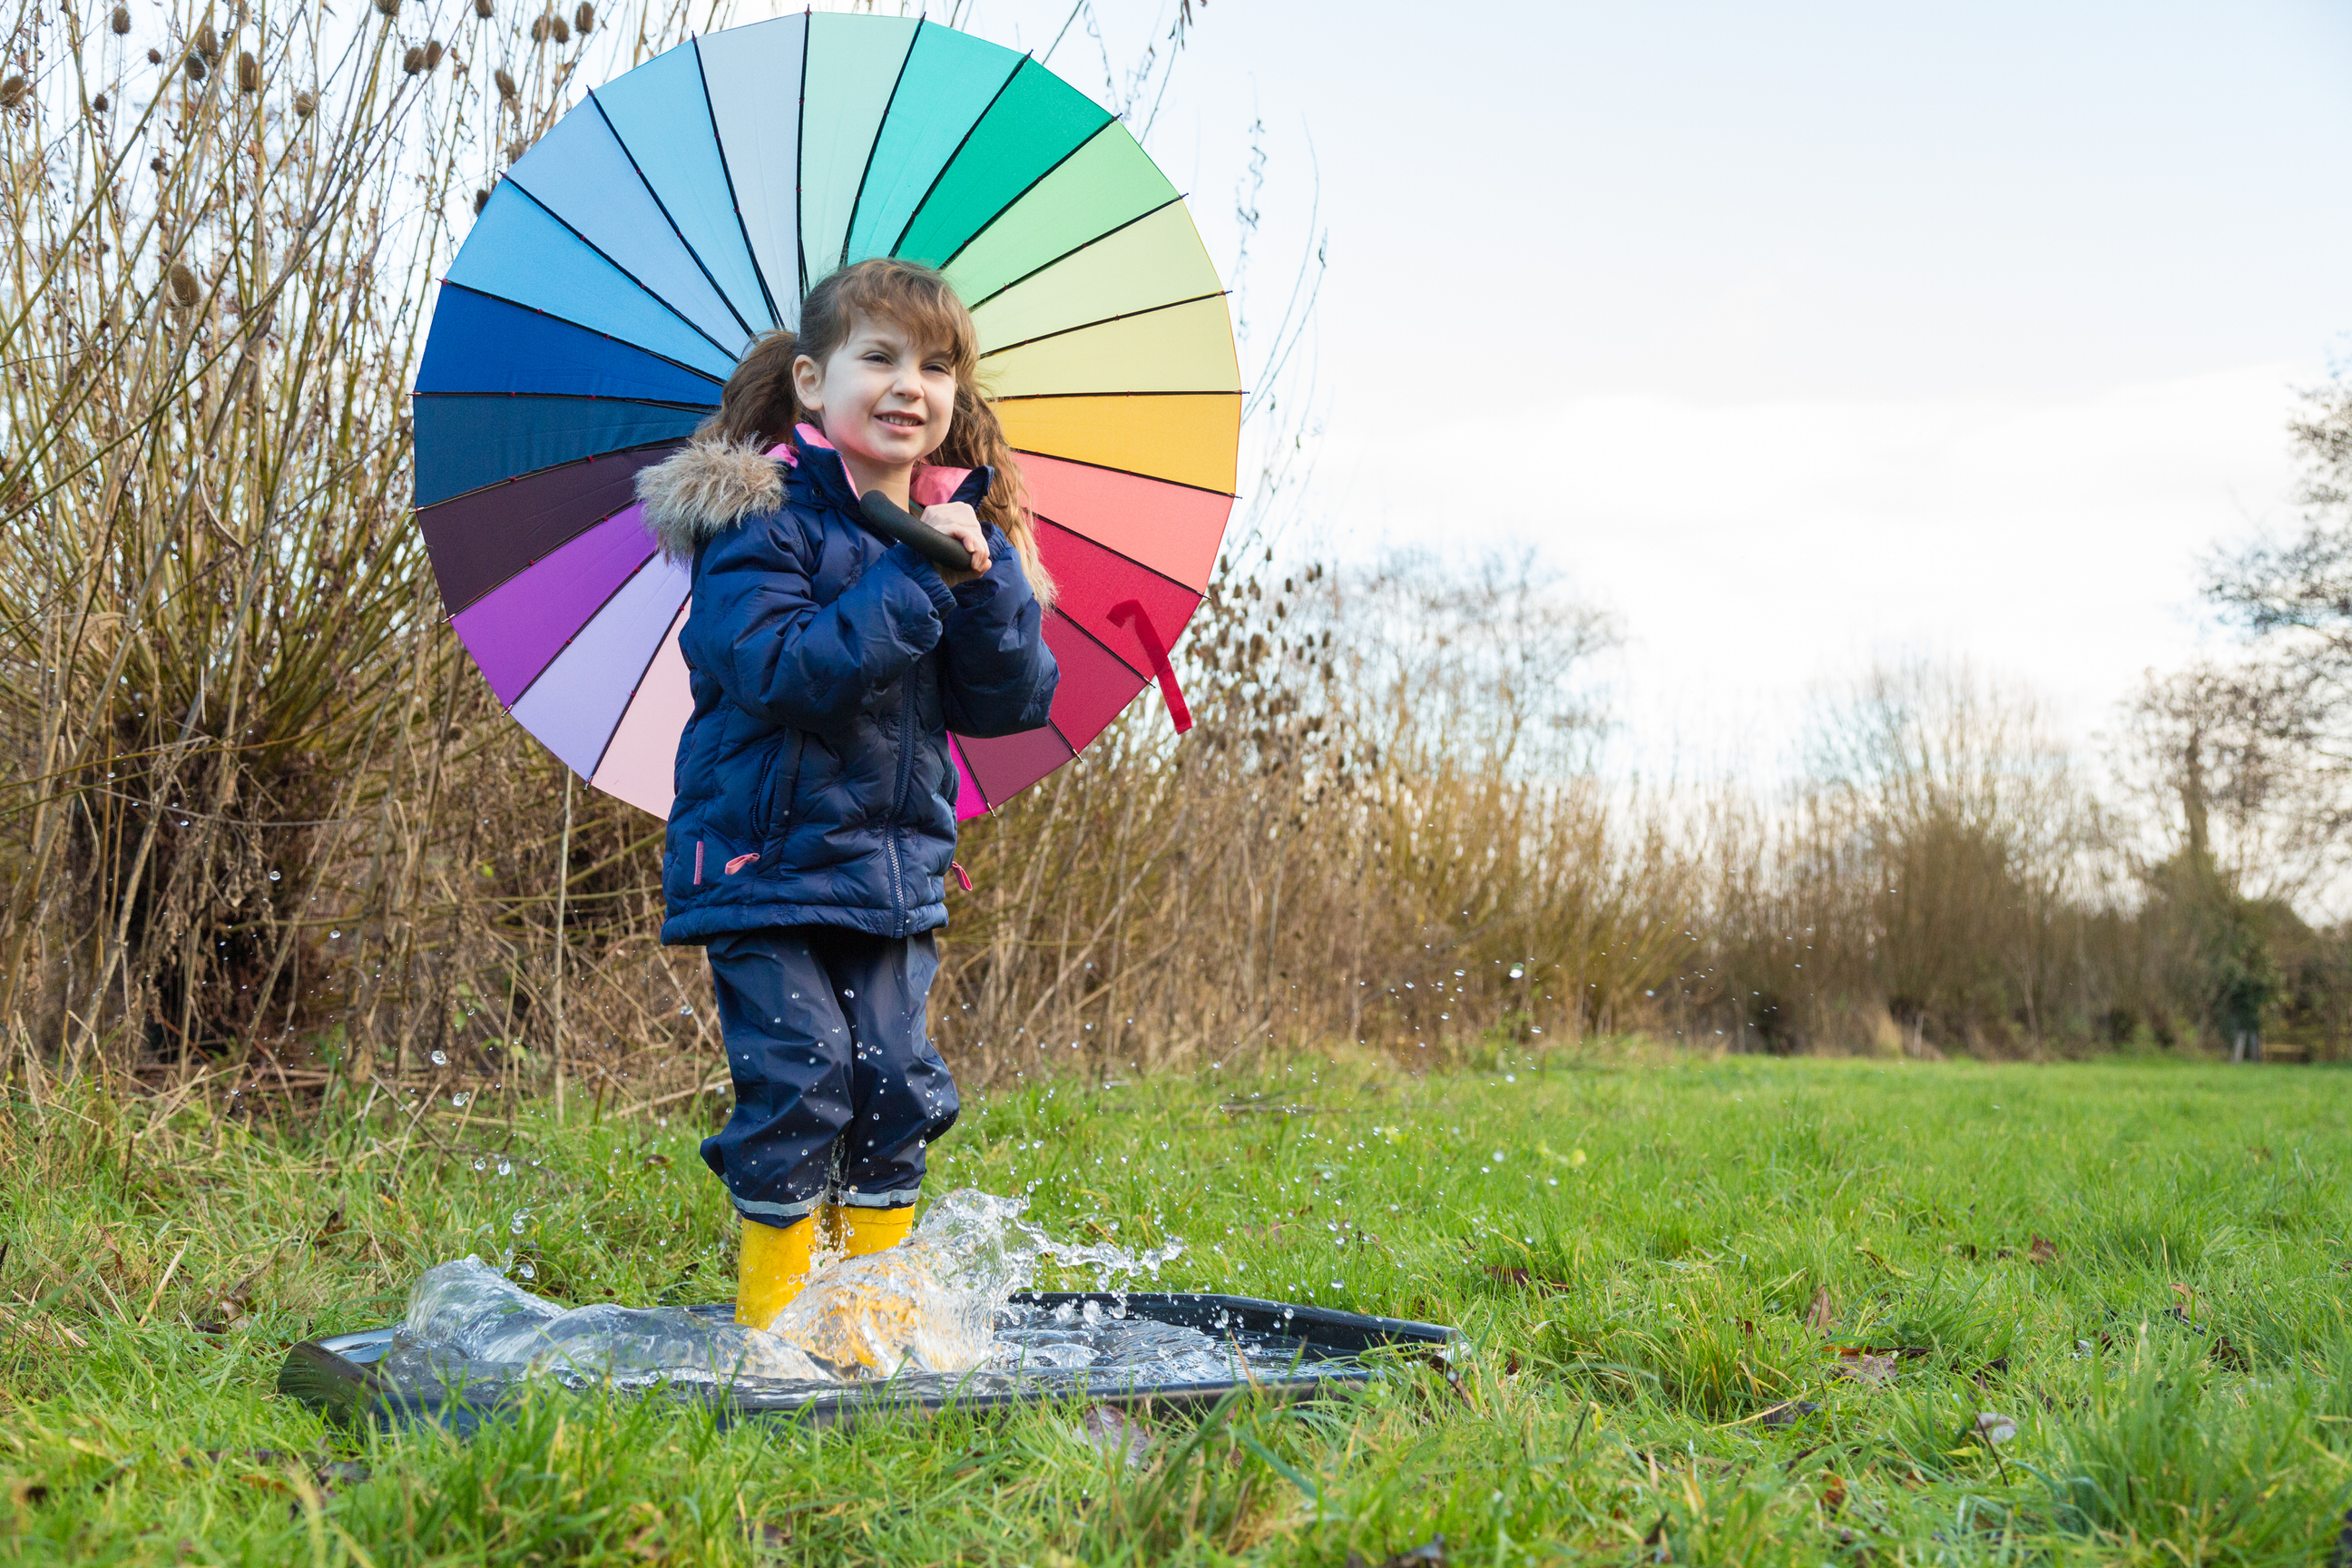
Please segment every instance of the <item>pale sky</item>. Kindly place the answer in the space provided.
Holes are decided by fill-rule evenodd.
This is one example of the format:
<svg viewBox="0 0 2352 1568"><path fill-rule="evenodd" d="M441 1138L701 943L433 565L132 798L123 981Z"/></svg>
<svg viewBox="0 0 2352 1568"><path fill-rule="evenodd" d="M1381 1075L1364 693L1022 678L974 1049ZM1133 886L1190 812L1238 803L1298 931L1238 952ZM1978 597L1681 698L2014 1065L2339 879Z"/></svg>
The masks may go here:
<svg viewBox="0 0 2352 1568"><path fill-rule="evenodd" d="M1181 187L1220 261L1234 254L1234 201L1258 118L1270 160L1246 306L1269 320L1314 210L1330 243L1314 359L1325 439L1299 521L1323 547L1351 554L1393 541L1530 542L1622 623L1628 643L1615 675L1627 759L1648 769L1783 756L1808 692L1888 653L1958 656L2038 684L2082 733L2101 726L2144 667L2178 662L2200 637L2197 561L2214 545L2293 522L2284 426L2294 395L2352 349L2352 7L2310 0L2217 4L1393 4L1384 0L1194 0L1195 29L1145 143ZM1049 63L1097 97L1173 22L1175 0L1100 0L1100 46L1081 16ZM968 29L1042 54L1071 14L1067 0L973 0Z"/></svg>

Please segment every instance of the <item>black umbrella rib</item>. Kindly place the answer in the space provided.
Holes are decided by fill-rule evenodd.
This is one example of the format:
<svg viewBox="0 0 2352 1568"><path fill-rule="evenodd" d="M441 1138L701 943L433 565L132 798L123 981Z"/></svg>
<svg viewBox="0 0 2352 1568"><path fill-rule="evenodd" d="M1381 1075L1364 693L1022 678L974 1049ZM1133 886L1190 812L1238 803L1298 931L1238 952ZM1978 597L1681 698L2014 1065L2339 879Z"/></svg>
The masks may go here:
<svg viewBox="0 0 2352 1568"><path fill-rule="evenodd" d="M982 360L1076 332L1224 297L1226 290L1221 289L1098 318L992 348L981 356ZM1032 395L1102 395L1098 394L1076 393ZM1143 394L1163 395L1170 394Z"/></svg>
<svg viewBox="0 0 2352 1568"><path fill-rule="evenodd" d="M1079 153L1118 123L1114 115L1006 201L974 230L940 266L942 271L948 267L1007 212Z"/></svg>
<svg viewBox="0 0 2352 1568"><path fill-rule="evenodd" d="M1204 591L1180 581L1126 552L1106 543L1075 526L1063 523L1045 512L1033 512L1037 520L1046 522L1089 543L1128 563L1141 572L1197 598L1204 596ZM1223 492L1203 492L1216 494Z"/></svg>
<svg viewBox="0 0 2352 1568"><path fill-rule="evenodd" d="M807 128L806 101L808 63L814 37L813 11L804 13L802 39L802 59L794 110L794 270L799 295L804 301L811 285L807 271L804 218L802 204L803 186L802 177Z"/></svg>
<svg viewBox="0 0 2352 1568"><path fill-rule="evenodd" d="M715 403L691 402L616 394L591 394L535 391L439 389L413 391L408 395L413 398L522 398L583 403L612 402L686 413L702 413L718 406Z"/></svg>
<svg viewBox="0 0 2352 1568"><path fill-rule="evenodd" d="M921 196L911 205L907 218L885 254L896 255L913 222L968 144L973 133L993 110L1023 69L1034 65L1034 58L1024 55L1001 83L988 103L965 129L955 148L942 163Z"/></svg>
<svg viewBox="0 0 2352 1568"><path fill-rule="evenodd" d="M1035 278L1046 270L1165 210L1170 206L1181 204L1186 198L1180 194L1123 223L1053 257L976 300L968 302L968 308L976 310L980 306Z"/></svg>
<svg viewBox="0 0 2352 1568"><path fill-rule="evenodd" d="M837 267L845 263L849 237L856 230L857 215L873 166L883 132L897 106L898 95L905 82L906 74L922 36L922 27L937 25L919 19L917 29L910 33L908 49L903 56L883 113L877 122L874 136L869 143L858 184L842 235L842 250L833 264Z"/></svg>
<svg viewBox="0 0 2352 1568"><path fill-rule="evenodd" d="M734 211L744 243L744 254L751 262L753 278L760 287L772 320L781 325L785 320L784 313L778 310L743 224L740 207L722 136L717 125L715 112L711 108L707 76L703 71L698 39L693 41L698 79L703 87L705 110L710 122L713 143L718 151L723 174L727 181L730 208ZM805 59L806 41L804 33L803 46ZM793 319L797 323L796 310Z"/></svg>
<svg viewBox="0 0 2352 1568"><path fill-rule="evenodd" d="M1067 626L1094 645L1140 681L1148 685L1153 678L1149 672L1137 669L1133 664L1077 620L1057 606L1048 613L1058 617Z"/></svg>
<svg viewBox="0 0 2352 1568"><path fill-rule="evenodd" d="M719 380L706 370L688 364L651 349L528 303L445 279L439 283L442 289L457 290L500 302L522 310L641 353L709 383L716 389L721 385Z"/></svg>
<svg viewBox="0 0 2352 1568"><path fill-rule="evenodd" d="M714 294L743 330L747 338L757 336L757 330L742 318L725 288L721 286L696 248L687 238L674 216L646 177L631 149L604 110L592 88L588 98L626 158L649 195L670 226L681 246L710 284ZM753 272L758 275L755 263Z"/></svg>
<svg viewBox="0 0 2352 1568"><path fill-rule="evenodd" d="M419 513L543 474L635 453L664 448L681 447L687 445L687 437L670 437L618 447L488 481L413 509ZM471 395L499 395L476 394Z"/></svg>
<svg viewBox="0 0 2352 1568"><path fill-rule="evenodd" d="M719 353L732 358L740 357L713 338L667 300L596 246L538 197L523 184L510 174L506 181L567 231L571 233L593 252L637 287L646 295ZM730 306L730 315L734 314ZM720 296L723 303L723 291Z"/></svg>
<svg viewBox="0 0 2352 1568"><path fill-rule="evenodd" d="M658 553L657 550L629 574L605 595L553 652L521 690L518 692L513 703L505 704L504 709L509 713L522 701L612 602L635 580L636 576L652 565ZM620 725L617 718L613 730L601 743L595 764L583 777L593 782L593 776L609 747L613 733L616 733ZM658 657L661 644L657 642L654 651L632 684L631 702L643 684L645 675L654 658ZM677 626L677 611L673 610L665 628L665 641L668 630ZM523 574L520 571L505 582L511 583ZM625 717L629 704L625 703L621 711ZM540 562L534 561L530 566L536 566ZM531 569L528 566L521 571Z"/></svg>
<svg viewBox="0 0 2352 1568"><path fill-rule="evenodd" d="M1014 445L1015 452L1139 479L1238 500L1238 493L1106 464L1049 452L1022 447ZM1231 394L1198 395L1178 395L1161 394L1153 395L1235 395Z"/></svg>
<svg viewBox="0 0 2352 1568"><path fill-rule="evenodd" d="M624 705L611 730L601 744L595 762L585 777L592 784L595 773L599 771L613 742L625 720L628 711L642 690L652 663L659 658L664 647L668 644L674 632L680 628L677 611L673 611L670 619L632 685L629 700ZM641 565L639 572L646 569Z"/></svg>

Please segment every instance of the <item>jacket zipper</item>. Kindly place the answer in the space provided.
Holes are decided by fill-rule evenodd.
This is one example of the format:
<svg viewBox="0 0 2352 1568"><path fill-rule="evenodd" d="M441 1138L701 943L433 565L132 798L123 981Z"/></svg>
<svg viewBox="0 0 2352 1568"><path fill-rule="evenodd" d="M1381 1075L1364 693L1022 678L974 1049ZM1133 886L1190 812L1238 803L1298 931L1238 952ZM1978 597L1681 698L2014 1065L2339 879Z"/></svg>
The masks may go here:
<svg viewBox="0 0 2352 1568"><path fill-rule="evenodd" d="M887 826L886 844L891 864L894 903L902 924L908 912L898 839L912 769L911 754L914 738L915 693L912 689L919 662L902 678L901 711L898 775L891 816Z"/></svg>

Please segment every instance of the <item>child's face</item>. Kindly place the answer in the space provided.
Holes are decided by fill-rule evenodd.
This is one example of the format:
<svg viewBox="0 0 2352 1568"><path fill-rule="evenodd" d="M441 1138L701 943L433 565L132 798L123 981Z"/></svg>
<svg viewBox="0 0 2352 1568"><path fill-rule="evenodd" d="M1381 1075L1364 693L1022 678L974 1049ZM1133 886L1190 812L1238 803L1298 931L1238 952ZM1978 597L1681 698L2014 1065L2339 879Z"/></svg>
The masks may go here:
<svg viewBox="0 0 2352 1568"><path fill-rule="evenodd" d="M949 435L957 388L952 361L944 351L919 347L898 324L859 317L846 340L821 364L804 355L795 361L793 372L802 405L817 414L828 440L850 458L881 468L905 469L938 449Z"/></svg>

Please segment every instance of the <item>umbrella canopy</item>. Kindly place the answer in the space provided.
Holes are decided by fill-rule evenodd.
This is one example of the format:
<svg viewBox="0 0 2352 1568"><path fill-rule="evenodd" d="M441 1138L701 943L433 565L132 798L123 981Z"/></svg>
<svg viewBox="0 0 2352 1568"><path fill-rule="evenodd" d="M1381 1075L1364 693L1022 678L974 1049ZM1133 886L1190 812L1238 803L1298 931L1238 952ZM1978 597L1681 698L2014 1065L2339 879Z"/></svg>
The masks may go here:
<svg viewBox="0 0 2352 1568"><path fill-rule="evenodd" d="M1234 500L1242 395L1223 289L1179 195L1119 122L1033 59L934 23L870 16L803 15L719 32L674 48L590 94L515 163L489 197L441 286L415 394L416 513L454 627L512 716L591 784L666 816L677 739L693 704L677 638L690 584L687 566L660 560L633 499L635 474L677 447L717 405L721 384L758 331L795 324L804 290L838 265L888 254L941 268L974 315L986 377L1034 499L1042 553L1062 591L1044 630L1063 673L1047 728L999 739L952 738L962 777L958 816L979 816L1069 760L1155 678L1184 723L1166 658L1206 588Z"/></svg>

